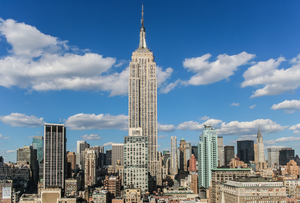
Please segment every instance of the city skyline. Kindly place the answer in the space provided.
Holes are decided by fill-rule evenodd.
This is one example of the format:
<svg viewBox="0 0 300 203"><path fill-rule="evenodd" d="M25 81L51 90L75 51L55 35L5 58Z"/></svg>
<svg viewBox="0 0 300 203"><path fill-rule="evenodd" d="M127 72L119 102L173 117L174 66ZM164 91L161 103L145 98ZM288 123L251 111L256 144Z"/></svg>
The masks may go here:
<svg viewBox="0 0 300 203"><path fill-rule="evenodd" d="M300 76L298 28L294 27L300 19L300 15L295 8L299 6L299 2L291 1L282 6L279 1L254 2L250 4L239 2L224 3L192 2L170 5L165 2L144 2L147 36L147 45L154 53L157 70L158 92L157 100L158 142L158 151L170 150L170 137L174 136L196 145L200 134L204 128L203 124L210 124L215 128L218 135L224 137L224 145L236 145L236 139L255 140L259 125L263 136L265 148L272 146L292 147L298 155L299 144L295 141L300 140L299 108L300 104L299 95ZM110 148L111 143L123 143L123 137L128 135L128 84L130 55L139 45L140 14L141 2L135 1L130 3L116 2L91 2L83 4L75 2L71 5L55 2L51 4L42 2L13 4L7 0L0 9L0 96L1 109L0 114L0 154L4 156L6 161L16 161L16 149L32 143L32 136L42 135L44 123L59 123L60 119L67 128L67 150L75 152L77 140L86 140L91 146L98 145ZM57 10L55 18L49 17Z"/></svg>

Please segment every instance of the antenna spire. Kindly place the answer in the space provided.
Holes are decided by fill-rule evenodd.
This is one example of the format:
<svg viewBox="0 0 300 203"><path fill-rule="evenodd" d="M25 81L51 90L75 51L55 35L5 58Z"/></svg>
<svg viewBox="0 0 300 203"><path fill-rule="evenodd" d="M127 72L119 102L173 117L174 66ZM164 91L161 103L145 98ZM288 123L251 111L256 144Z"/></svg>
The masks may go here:
<svg viewBox="0 0 300 203"><path fill-rule="evenodd" d="M143 3L142 6L142 15L141 24L143 28L144 26L144 14Z"/></svg>
<svg viewBox="0 0 300 203"><path fill-rule="evenodd" d="M145 40L146 34L144 24L144 12L143 3L142 5L142 17L141 22L140 35L140 39L139 48L147 48L146 43L146 38Z"/></svg>

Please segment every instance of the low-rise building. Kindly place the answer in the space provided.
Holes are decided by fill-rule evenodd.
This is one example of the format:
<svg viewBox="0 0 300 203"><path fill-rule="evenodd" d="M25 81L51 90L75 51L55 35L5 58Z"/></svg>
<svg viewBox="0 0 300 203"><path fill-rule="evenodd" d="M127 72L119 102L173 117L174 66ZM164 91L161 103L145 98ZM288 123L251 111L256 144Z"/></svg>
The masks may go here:
<svg viewBox="0 0 300 203"><path fill-rule="evenodd" d="M225 183L222 183L221 192L222 193L221 198L221 203L234 203L241 202L245 203L262 202L275 202L286 203L286 189L282 182L272 182L265 178L251 177L246 178L239 178L234 181L230 180Z"/></svg>
<svg viewBox="0 0 300 203"><path fill-rule="evenodd" d="M137 203L141 202L141 189L126 189L125 192L125 203Z"/></svg>
<svg viewBox="0 0 300 203"><path fill-rule="evenodd" d="M65 196L69 197L70 196L74 196L78 195L78 191L80 190L80 184L81 186L79 179L77 178L73 178L69 179L66 179L65 182Z"/></svg>

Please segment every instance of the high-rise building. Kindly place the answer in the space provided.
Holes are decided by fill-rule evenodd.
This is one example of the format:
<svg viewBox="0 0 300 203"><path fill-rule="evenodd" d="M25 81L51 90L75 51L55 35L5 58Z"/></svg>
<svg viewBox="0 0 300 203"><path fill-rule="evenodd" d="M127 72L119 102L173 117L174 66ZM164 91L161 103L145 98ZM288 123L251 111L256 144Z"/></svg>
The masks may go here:
<svg viewBox="0 0 300 203"><path fill-rule="evenodd" d="M280 148L268 148L268 166L269 168L274 167L275 164L279 165L279 154Z"/></svg>
<svg viewBox="0 0 300 203"><path fill-rule="evenodd" d="M97 164L96 168L99 169L97 168L102 168L104 164L104 147L102 146L95 146L88 148L91 149L95 150L96 155L97 159Z"/></svg>
<svg viewBox="0 0 300 203"><path fill-rule="evenodd" d="M217 135L215 130L209 125L204 125L204 130L200 136L200 141L198 145L198 181L199 185L198 186L199 188L203 187L205 188L209 188L212 177L211 173L211 169L217 168L218 164L217 145Z"/></svg>
<svg viewBox="0 0 300 203"><path fill-rule="evenodd" d="M172 136L171 139L171 146L170 163L170 174L172 175L176 175L178 173L177 158L177 138L176 136Z"/></svg>
<svg viewBox="0 0 300 203"><path fill-rule="evenodd" d="M115 143L116 144L112 144L112 166L115 167L116 167L117 161L120 160L122 166L124 163L124 144L122 143L119 144Z"/></svg>
<svg viewBox="0 0 300 203"><path fill-rule="evenodd" d="M186 147L186 141L182 138L180 142L180 148L179 146L180 154L180 170L183 171L188 171L187 168L187 162Z"/></svg>
<svg viewBox="0 0 300 203"><path fill-rule="evenodd" d="M32 143L33 149L36 149L37 151L37 158L39 164L43 159L43 145L44 143L43 136L34 136L33 139Z"/></svg>
<svg viewBox="0 0 300 203"><path fill-rule="evenodd" d="M287 165L287 164L290 160L294 160L294 150L291 148L282 148L279 152L279 165L284 166L282 165Z"/></svg>
<svg viewBox="0 0 300 203"><path fill-rule="evenodd" d="M52 124L46 123L44 127L44 166L43 170L44 178L44 189L48 186L54 186L52 185L58 186L64 188L65 181L66 153L66 129L63 124Z"/></svg>
<svg viewBox="0 0 300 203"><path fill-rule="evenodd" d="M198 160L198 146L192 146L192 154L196 155L195 156L195 159Z"/></svg>
<svg viewBox="0 0 300 203"><path fill-rule="evenodd" d="M149 171L152 176L156 176L157 148L157 89L156 66L154 59L153 53L147 48L146 43L145 36L146 34L144 24L144 13L142 7L142 16L140 32L140 40L138 49L132 54L132 60L130 63L129 92L128 91L129 104L129 134L134 134L138 136L146 136L148 139L148 151L149 155L148 164Z"/></svg>
<svg viewBox="0 0 300 203"><path fill-rule="evenodd" d="M262 134L260 128L259 129L257 135L257 144L258 162L265 162L264 146Z"/></svg>
<svg viewBox="0 0 300 203"><path fill-rule="evenodd" d="M106 164L107 166L112 165L112 149L107 149L106 152Z"/></svg>
<svg viewBox="0 0 300 203"><path fill-rule="evenodd" d="M194 154L192 154L192 156L190 160L189 161L189 171L192 172L196 172L196 160Z"/></svg>
<svg viewBox="0 0 300 203"><path fill-rule="evenodd" d="M73 152L68 152L67 157L67 162L71 164L71 168L73 171L76 167L76 154Z"/></svg>
<svg viewBox="0 0 300 203"><path fill-rule="evenodd" d="M86 148L85 151L86 151L85 156L84 174L84 180L85 178L84 184L86 189L88 186L92 186L96 184L96 174L97 160L97 156L95 150Z"/></svg>
<svg viewBox="0 0 300 203"><path fill-rule="evenodd" d="M77 148L76 159L76 163L80 169L84 169L84 155L82 155L82 153L86 148L90 148L90 144L89 144L85 141L77 141Z"/></svg>
<svg viewBox="0 0 300 203"><path fill-rule="evenodd" d="M186 142L186 158L187 162L191 159L192 151L192 146L190 142Z"/></svg>
<svg viewBox="0 0 300 203"><path fill-rule="evenodd" d="M128 135L130 136L124 136L124 189L132 188L132 186L135 188L140 188L143 193L144 193L148 191L148 165L147 167L148 161L148 137L144 136L135 136L131 134Z"/></svg>
<svg viewBox="0 0 300 203"><path fill-rule="evenodd" d="M252 140L244 140L240 141L237 141L237 157L241 159L239 160L242 161L245 163L250 163L250 161L254 161L254 141Z"/></svg>
<svg viewBox="0 0 300 203"><path fill-rule="evenodd" d="M225 146L224 149L224 163L225 167L228 167L231 160L231 159L235 158L234 146Z"/></svg>
<svg viewBox="0 0 300 203"><path fill-rule="evenodd" d="M219 136L218 137L218 165L220 166L224 166L224 156L223 141L223 137Z"/></svg>

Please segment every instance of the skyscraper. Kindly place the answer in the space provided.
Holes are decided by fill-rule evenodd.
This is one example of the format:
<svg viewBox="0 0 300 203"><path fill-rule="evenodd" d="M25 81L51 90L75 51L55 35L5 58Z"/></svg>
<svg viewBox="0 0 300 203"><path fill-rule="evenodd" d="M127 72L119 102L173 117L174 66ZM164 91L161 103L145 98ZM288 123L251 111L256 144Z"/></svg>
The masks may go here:
<svg viewBox="0 0 300 203"><path fill-rule="evenodd" d="M172 175L176 175L178 173L177 158L177 138L176 136L172 136L171 139L171 146L170 163L170 174Z"/></svg>
<svg viewBox="0 0 300 203"><path fill-rule="evenodd" d="M112 165L112 149L107 149L106 152L106 165L109 165L107 166Z"/></svg>
<svg viewBox="0 0 300 203"><path fill-rule="evenodd" d="M224 155L223 142L223 138L224 137L218 136L218 164L219 166L223 166L224 164Z"/></svg>
<svg viewBox="0 0 300 203"><path fill-rule="evenodd" d="M122 166L124 163L124 144L122 143L115 143L113 144L112 145L112 166L115 167L116 167L116 164L119 159L120 161Z"/></svg>
<svg viewBox="0 0 300 203"><path fill-rule="evenodd" d="M204 125L204 130L200 136L200 141L198 145L198 177L199 183L198 188L202 188L200 187L209 188L210 184L212 178L211 169L217 168L218 164L217 137L216 131L209 125Z"/></svg>
<svg viewBox="0 0 300 203"><path fill-rule="evenodd" d="M294 150L291 148L282 148L279 152L279 165L284 166L282 165L287 165L287 164L290 160L294 160Z"/></svg>
<svg viewBox="0 0 300 203"><path fill-rule="evenodd" d="M87 153L83 153L85 154L84 173L84 178L85 180L84 183L86 189L89 186L94 186L92 185L96 184L96 174L97 158L95 150L86 148L85 151Z"/></svg>
<svg viewBox="0 0 300 203"><path fill-rule="evenodd" d="M38 163L40 163L43 159L43 145L44 141L43 140L43 136L34 136L33 139L32 143L33 149L36 149L37 151L37 155Z"/></svg>
<svg viewBox="0 0 300 203"><path fill-rule="evenodd" d="M274 167L275 164L279 165L279 151L282 149L278 148L268 148L268 166L269 168Z"/></svg>
<svg viewBox="0 0 300 203"><path fill-rule="evenodd" d="M148 161L148 167L152 176L156 176L157 148L157 88L156 69L156 65L153 54L147 47L145 37L146 34L144 24L144 13L142 7L142 16L140 32L139 46L137 50L132 54L132 60L130 63L129 92L128 91L129 102L129 134L141 136L146 136L148 139L148 154L149 152Z"/></svg>
<svg viewBox="0 0 300 203"><path fill-rule="evenodd" d="M250 163L250 161L254 161L254 141L252 140L244 140L240 141L237 141L237 157L242 161L245 163Z"/></svg>
<svg viewBox="0 0 300 203"><path fill-rule="evenodd" d="M234 146L225 146L224 149L224 163L225 167L228 167L231 160L232 159L234 158L235 154L234 150Z"/></svg>
<svg viewBox="0 0 300 203"><path fill-rule="evenodd" d="M54 185L59 187L64 188L65 178L66 156L66 129L63 124L52 124L46 123L44 127L44 167L43 171L44 177L44 188L47 186L52 186Z"/></svg>
<svg viewBox="0 0 300 203"><path fill-rule="evenodd" d="M84 157L81 153L87 148L90 148L90 144L89 144L85 141L77 141L77 148L76 159L76 163L80 169L84 169Z"/></svg>
<svg viewBox="0 0 300 203"><path fill-rule="evenodd" d="M180 153L180 170L183 171L187 171L185 172L189 171L187 169L187 162L186 147L186 141L182 138L180 142L180 149L179 147Z"/></svg>
<svg viewBox="0 0 300 203"><path fill-rule="evenodd" d="M258 162L265 162L264 146L262 134L260 128L259 129L257 135L257 154Z"/></svg>

